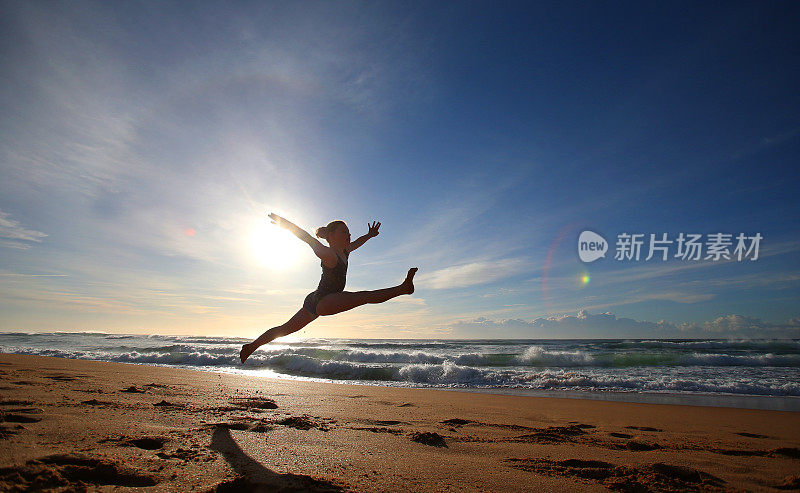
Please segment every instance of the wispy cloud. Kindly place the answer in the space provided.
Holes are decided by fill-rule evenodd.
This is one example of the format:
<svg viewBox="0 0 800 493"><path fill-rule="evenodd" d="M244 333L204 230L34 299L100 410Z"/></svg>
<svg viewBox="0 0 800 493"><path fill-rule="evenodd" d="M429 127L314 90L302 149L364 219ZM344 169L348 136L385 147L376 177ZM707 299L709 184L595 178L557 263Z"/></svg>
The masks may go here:
<svg viewBox="0 0 800 493"><path fill-rule="evenodd" d="M419 276L419 284L425 284L426 288L437 289L443 289L460 288L497 281L524 272L529 266L530 260L522 258L509 258L496 260L478 261L440 269L430 273Z"/></svg>
<svg viewBox="0 0 800 493"><path fill-rule="evenodd" d="M33 243L41 242L43 238L47 237L47 234L21 226L18 221L11 219L11 215L0 210L0 239L0 246L17 249L27 249L31 247Z"/></svg>
<svg viewBox="0 0 800 493"><path fill-rule="evenodd" d="M716 294L710 293L696 293L676 291L671 291L667 292L656 292L645 294L641 296L627 299L623 302L616 303L617 305L652 300L664 300L686 304L691 304L710 300L716 297Z"/></svg>
<svg viewBox="0 0 800 493"><path fill-rule="evenodd" d="M32 278L39 277L69 277L65 274L32 274L18 273L4 272L0 272L0 276L13 277L21 277L23 278L28 277Z"/></svg>

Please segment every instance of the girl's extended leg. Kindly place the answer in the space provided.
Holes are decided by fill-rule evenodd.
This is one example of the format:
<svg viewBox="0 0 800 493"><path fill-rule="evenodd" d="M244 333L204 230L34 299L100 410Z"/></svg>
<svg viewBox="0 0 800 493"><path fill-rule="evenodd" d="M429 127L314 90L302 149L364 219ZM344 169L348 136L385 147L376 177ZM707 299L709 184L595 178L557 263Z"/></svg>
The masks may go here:
<svg viewBox="0 0 800 493"><path fill-rule="evenodd" d="M240 359L242 363L259 347L270 342L275 339L292 333L300 330L318 317L302 307L289 321L282 325L270 329L265 332L253 342L243 345L240 354Z"/></svg>
<svg viewBox="0 0 800 493"><path fill-rule="evenodd" d="M320 300L317 306L316 310L319 315L332 315L338 313L369 303L381 303L398 296L405 294L412 294L414 291L413 278L418 268L413 268L408 271L407 277L404 282L397 286L389 288L371 291L349 292L342 292L329 294Z"/></svg>

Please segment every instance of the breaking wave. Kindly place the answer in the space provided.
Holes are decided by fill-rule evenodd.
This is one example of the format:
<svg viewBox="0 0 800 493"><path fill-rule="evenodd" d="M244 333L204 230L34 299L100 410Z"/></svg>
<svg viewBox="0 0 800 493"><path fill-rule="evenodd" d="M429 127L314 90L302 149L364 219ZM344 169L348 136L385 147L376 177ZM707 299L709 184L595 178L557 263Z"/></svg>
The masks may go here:
<svg viewBox="0 0 800 493"><path fill-rule="evenodd" d="M323 339L271 344L263 347L252 355L245 365L240 365L238 353L243 338L180 336L144 336L96 333L36 333L0 333L0 351L12 353L241 372L262 375L266 369L270 374L382 385L426 386L460 388L520 388L524 389L632 392L701 393L770 396L800 396L800 340L689 341L623 340L513 341L508 340L442 341Z"/></svg>

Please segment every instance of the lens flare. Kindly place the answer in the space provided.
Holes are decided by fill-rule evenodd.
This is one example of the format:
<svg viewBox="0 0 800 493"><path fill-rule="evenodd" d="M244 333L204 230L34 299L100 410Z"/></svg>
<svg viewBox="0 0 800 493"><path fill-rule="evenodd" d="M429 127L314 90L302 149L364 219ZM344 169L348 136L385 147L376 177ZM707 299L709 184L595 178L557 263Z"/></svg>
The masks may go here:
<svg viewBox="0 0 800 493"><path fill-rule="evenodd" d="M586 274L584 274L581 278L581 282L584 286L589 284L590 280L590 277L588 273Z"/></svg>
<svg viewBox="0 0 800 493"><path fill-rule="evenodd" d="M555 313L551 307L552 301L550 295L550 270L554 263L553 261L559 246L568 233L575 231L581 225L578 223L572 223L564 226L558 233L555 238L551 243L548 249L543 267L541 284L542 302L546 313Z"/></svg>

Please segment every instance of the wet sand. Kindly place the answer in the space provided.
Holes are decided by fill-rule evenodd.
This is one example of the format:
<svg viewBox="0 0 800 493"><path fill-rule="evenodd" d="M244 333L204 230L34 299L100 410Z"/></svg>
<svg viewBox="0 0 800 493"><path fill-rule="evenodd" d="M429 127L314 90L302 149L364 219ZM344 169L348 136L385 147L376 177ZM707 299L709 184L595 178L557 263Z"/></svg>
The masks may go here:
<svg viewBox="0 0 800 493"><path fill-rule="evenodd" d="M780 491L800 488L800 412L632 403L302 382L139 365L0 354L0 491L76 490L199 491L630 491Z"/></svg>

